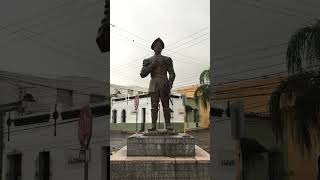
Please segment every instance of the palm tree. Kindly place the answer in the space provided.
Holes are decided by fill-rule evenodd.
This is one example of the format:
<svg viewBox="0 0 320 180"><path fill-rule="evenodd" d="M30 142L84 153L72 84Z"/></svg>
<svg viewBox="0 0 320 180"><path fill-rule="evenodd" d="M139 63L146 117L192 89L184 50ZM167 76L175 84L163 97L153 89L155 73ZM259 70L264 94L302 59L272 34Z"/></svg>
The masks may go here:
<svg viewBox="0 0 320 180"><path fill-rule="evenodd" d="M273 130L278 140L283 140L283 134L285 125L289 122L291 131L291 136L293 139L300 147L301 152L304 153L305 148L310 152L314 145L319 143L311 140L320 138L320 71L319 67L320 59L320 20L316 20L313 24L304 27L295 32L291 37L289 41L286 55L287 65L287 69L289 74L288 79L280 83L277 89L272 93L269 104L270 116Z"/></svg>
<svg viewBox="0 0 320 180"><path fill-rule="evenodd" d="M197 104L199 104L199 97L201 97L201 102L204 108L207 109L207 105L210 100L210 70L208 69L206 70L204 70L200 75L200 85L196 90L194 93L194 97Z"/></svg>

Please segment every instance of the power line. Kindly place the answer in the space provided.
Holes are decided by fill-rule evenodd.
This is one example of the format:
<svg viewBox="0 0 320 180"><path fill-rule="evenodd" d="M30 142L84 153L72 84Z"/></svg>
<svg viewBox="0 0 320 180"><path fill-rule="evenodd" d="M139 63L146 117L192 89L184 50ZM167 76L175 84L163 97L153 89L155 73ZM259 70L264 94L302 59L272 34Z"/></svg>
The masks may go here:
<svg viewBox="0 0 320 180"><path fill-rule="evenodd" d="M203 66L207 66L209 65L204 65L204 64L197 61L193 60L194 59L183 54L177 53L179 52L171 51L174 52L175 53L168 54L169 56L175 54L177 54L189 59L188 61L183 60L183 58L177 58L173 61L175 61L179 63L190 63L190 61L194 63L194 64L198 64ZM121 72L125 71L127 72L128 70L132 70L132 67L136 67L141 66L140 63L141 62L134 62L134 64L128 64L117 69L116 68L112 68L118 71L122 71ZM137 59L136 61L140 60L146 57L148 57L147 55L142 58ZM192 46L195 45L194 43ZM170 51L172 50L168 50Z"/></svg>
<svg viewBox="0 0 320 180"><path fill-rule="evenodd" d="M7 28L11 26L16 26L14 25L19 24L29 22L35 19L34 18L34 17L38 17L44 14L48 14L50 12L51 14L53 10L57 10L57 9L59 10L64 7L71 4L71 6L73 2L76 2L76 0L72 0L70 1L65 1L62 3L56 6L48 8L43 11L44 13L42 13L40 12L33 15L29 17L24 18L18 22L12 23L10 23L4 26L1 26L0 31L1 32L2 30L6 30Z"/></svg>
<svg viewBox="0 0 320 180"><path fill-rule="evenodd" d="M188 58L191 59L193 62L198 63L200 62L194 61L193 60L195 58L193 58L183 55L183 56ZM173 52L173 54L177 54L179 53L171 50L166 50L169 51ZM131 67L130 66L132 65L130 63L125 66ZM146 46L149 50L149 46L145 45L145 48ZM131 41L133 40L129 38L126 39L129 39ZM136 59L135 61L132 62L136 63ZM129 32L132 34L135 34L133 33ZM134 35L138 37L140 36ZM143 58L146 57L145 55ZM139 38L142 39L144 38ZM195 34L194 32L193 34ZM168 46L170 46L169 44ZM203 65L202 63L201 65Z"/></svg>
<svg viewBox="0 0 320 180"><path fill-rule="evenodd" d="M260 48L256 49L248 51L249 52L235 54L221 57L217 57L214 61L218 60L218 61L222 60L226 60L226 59L234 57L238 57L240 55L248 55L248 53L251 53L258 52L273 48L286 45L288 43L281 43L276 45ZM281 54L285 52L280 52L280 53L268 55L260 57L257 61L263 60L263 59L277 56L278 55L283 55ZM129 64L127 68L131 68ZM139 64L136 65L139 66ZM126 67L125 70L127 70Z"/></svg>
<svg viewBox="0 0 320 180"><path fill-rule="evenodd" d="M182 38L182 39L175 42L171 44L170 44L167 46L168 48L173 46L174 48L175 45L180 43L181 42L182 42L190 37L194 36L194 35L199 33L209 28L209 26L205 26L207 27L202 28L194 33L193 33Z"/></svg>
<svg viewBox="0 0 320 180"><path fill-rule="evenodd" d="M224 95L232 93L234 93L234 91L242 92L244 91L238 91L241 90L254 90L252 89L257 90L257 89L266 90L268 88L275 88L274 86L282 84L280 83L282 82L278 82L274 83L269 83L256 85L252 85L248 86L235 88L224 90L215 90L217 91L213 93L216 95ZM270 85L275 85L273 86Z"/></svg>
<svg viewBox="0 0 320 180"><path fill-rule="evenodd" d="M278 63L276 64L272 64L264 66L262 66L254 68L248 69L242 71L232 72L234 73L223 74L219 74L213 77L216 77L214 78L220 77L218 78L223 77L228 77L238 74L245 73L258 70L262 70L271 68L276 67L281 65L285 65L287 63Z"/></svg>
<svg viewBox="0 0 320 180"><path fill-rule="evenodd" d="M238 99L241 98L253 97L262 96L269 96L273 93L259 93L255 94L248 95L238 96L231 97L219 98L214 98L210 100L218 100L216 101L223 100Z"/></svg>
<svg viewBox="0 0 320 180"><path fill-rule="evenodd" d="M178 48L182 46L191 42L193 42L193 41L208 35L210 33L205 33L201 35L186 42L182 44L180 44L180 45L170 49L168 50L173 52L175 51L171 51Z"/></svg>
<svg viewBox="0 0 320 180"><path fill-rule="evenodd" d="M245 60L249 61L247 63L241 62L242 65L252 64L254 62L260 62L260 61L274 57L276 57L280 56L285 55L285 52L282 51L277 53L272 54L268 54L263 56L257 56L253 58L246 58ZM220 70L229 68L228 64L229 65L233 65L235 63L231 61L232 62L226 63L223 64L223 65L228 67L223 68L219 68L216 66L214 66L212 68L213 70L217 68ZM242 59L237 59L237 61L241 60ZM213 59L213 65L215 61Z"/></svg>
<svg viewBox="0 0 320 180"><path fill-rule="evenodd" d="M240 4L247 6L254 7L260 9L264 9L269 10L278 14L284 15L287 16L294 17L307 18L309 19L304 19L306 20L310 20L309 18L314 18L309 15L305 14L300 14L302 13L298 14L293 12L287 12L282 10L284 9L278 8L274 8L274 7L269 5L269 7L263 6L263 2L262 4L260 0L260 4L258 3L249 3L247 0L247 2L239 0L232 0L232 1L237 3Z"/></svg>
<svg viewBox="0 0 320 180"><path fill-rule="evenodd" d="M242 73L245 73L258 70L271 68L282 65L284 65L287 63L283 62L285 63L280 63L268 65L254 68L249 69L241 71L231 73L227 74L219 74L215 76L216 78L219 77L219 78L222 77L226 77Z"/></svg>
<svg viewBox="0 0 320 180"><path fill-rule="evenodd" d="M24 83L37 86L49 88L54 89L59 89L59 87L56 87L52 86L39 83L37 83L25 80L21 80L10 77L11 76L0 75L0 77L5 79L13 81L18 82ZM68 89L74 92L73 93L81 95L85 95L89 96L93 94L91 94L82 92L76 90ZM105 98L106 100L110 100L109 99L106 95ZM60 89L67 89L65 88L61 88L60 86ZM103 94L102 96L104 96Z"/></svg>
<svg viewBox="0 0 320 180"><path fill-rule="evenodd" d="M219 83L212 85L215 86L222 86L228 84L236 83L239 82L252 80L262 78L266 78L268 76L279 75L283 74L287 74L287 71L282 71L280 72L274 73L261 75L248 78L244 78L231 81Z"/></svg>
<svg viewBox="0 0 320 180"><path fill-rule="evenodd" d="M286 63L281 63L279 64L273 64L261 67L254 67L253 69L245 70L239 72L228 74L222 74L219 76L219 75L218 73L218 77L226 77L233 76L231 75L242 73L246 73L248 70L249 72L252 71L264 69L272 68L272 67L284 64ZM280 52L280 53L268 55L262 57L258 57L260 58L256 60L258 61L258 60L260 61L265 59L266 58L274 57L277 56L282 55L283 52ZM183 82L194 81L194 77L191 77L193 78L187 79L181 82ZM227 69L225 68L219 68L219 70L223 69ZM181 85L180 80L178 84L180 83ZM215 70L213 69L212 69L213 71ZM217 77L217 76L215 76L213 77Z"/></svg>
<svg viewBox="0 0 320 180"><path fill-rule="evenodd" d="M261 87L267 85L278 85L276 84L280 85L281 84L281 80L280 82L274 83L267 83L258 85L254 85L243 87L236 88L234 89L233 90L237 90L242 89L253 87ZM237 83L249 80L258 79L258 78L262 79L266 79L266 76L257 76L259 77L254 77L249 79L241 80L239 80L231 82L219 84L219 86L225 85L226 84ZM220 91L217 92L221 92L223 95L223 92L227 92L229 91L227 90L222 91L224 90ZM279 73L274 73L276 74L272 74L268 75L270 76L278 74L281 74ZM308 77L302 78L300 76L300 79L309 79ZM211 88L213 88L218 85L215 85ZM215 94L216 94L216 92L212 93ZM229 90L231 91L231 90L233 89ZM224 93L226 94L228 93Z"/></svg>
<svg viewBox="0 0 320 180"><path fill-rule="evenodd" d="M230 55L222 56L213 57L213 60L216 62L224 60L228 60L234 58L239 58L239 56L246 56L254 54L258 52L265 52L265 51L280 47L288 45L288 43L281 43L273 45L260 48L252 49L247 51L236 53L231 53Z"/></svg>
<svg viewBox="0 0 320 180"><path fill-rule="evenodd" d="M125 32L129 34L135 36L133 37L137 37L137 38L142 40L143 41L147 43L151 42L150 41L140 37L140 36L137 35L128 31L129 30L126 30L114 24L110 23L111 27L116 28Z"/></svg>
<svg viewBox="0 0 320 180"><path fill-rule="evenodd" d="M15 43L20 42L21 42L21 40L30 40L42 34L40 33L38 33L33 31L27 28L33 27L37 25L43 25L43 23L39 23L34 25L34 24L28 26L24 26L14 25L21 28L17 31L15 31L10 34L11 36L14 35L18 34L20 32L28 30L28 32L32 32L30 33L35 34L34 36L30 36L26 38L22 38L21 37L20 41L15 41ZM83 7L86 8L91 7L98 4L99 3L101 2L98 0L93 2L87 3L85 3ZM3 44L3 45L7 45L7 46L11 44L7 44L11 41L10 40ZM46 23L51 22L53 21L46 21ZM70 11L68 12L72 12L74 11ZM78 15L77 17L79 17Z"/></svg>
<svg viewBox="0 0 320 180"><path fill-rule="evenodd" d="M81 7L80 11L82 9L85 9L92 6L96 5L100 3L103 3L99 0L94 0L96 1L88 2L84 3L83 6L79 6ZM27 29L33 27L40 25L41 25L45 22L45 23L52 22L47 19L46 21L43 22L39 22L34 24L30 24L26 26L22 26ZM20 29L20 30L15 31L10 34L11 35L13 35L18 33L22 31L24 31L24 29ZM72 10L67 11L70 12L72 12L68 14L72 14L73 12L77 12L74 9ZM57 14L60 15L57 17L61 16L61 14ZM49 17L51 14L48 16ZM78 11L79 12L79 8ZM65 16L64 17L65 19Z"/></svg>

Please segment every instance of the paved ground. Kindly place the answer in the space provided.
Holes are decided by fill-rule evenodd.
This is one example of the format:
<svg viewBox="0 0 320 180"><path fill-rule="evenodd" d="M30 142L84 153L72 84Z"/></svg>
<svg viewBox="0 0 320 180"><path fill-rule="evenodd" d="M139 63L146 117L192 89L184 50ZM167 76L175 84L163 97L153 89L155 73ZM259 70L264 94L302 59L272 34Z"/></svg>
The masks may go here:
<svg viewBox="0 0 320 180"><path fill-rule="evenodd" d="M197 145L209 153L210 153L210 130L208 129L200 129L196 130L188 131L187 133L195 137L196 145ZM110 139L111 151L114 152L119 150L126 145L127 142L126 141L128 136L132 135L132 133L130 134L122 132L116 131L111 131Z"/></svg>
<svg viewBox="0 0 320 180"><path fill-rule="evenodd" d="M210 130L209 128L207 129L203 129L188 131L187 133L191 135L195 138L195 141L196 145L197 145L209 153L210 153Z"/></svg>

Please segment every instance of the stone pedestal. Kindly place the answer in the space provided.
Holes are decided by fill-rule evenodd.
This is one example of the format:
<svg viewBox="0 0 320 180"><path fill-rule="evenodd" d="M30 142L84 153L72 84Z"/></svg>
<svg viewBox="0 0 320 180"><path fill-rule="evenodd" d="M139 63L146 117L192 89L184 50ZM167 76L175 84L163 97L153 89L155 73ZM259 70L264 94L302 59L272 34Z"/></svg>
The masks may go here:
<svg viewBox="0 0 320 180"><path fill-rule="evenodd" d="M127 146L126 146L111 156L111 179L120 180L139 180L143 179L148 180L209 180L209 175L208 171L210 159L210 155L195 144L194 138L188 134L165 135L161 133L157 135L147 136L142 134L138 134L130 136L127 141Z"/></svg>
<svg viewBox="0 0 320 180"><path fill-rule="evenodd" d="M147 136L140 134L130 136L127 140L127 155L130 156L178 156L195 156L195 141L193 137L189 135L180 133L176 135L167 136L165 135L151 136Z"/></svg>
<svg viewBox="0 0 320 180"><path fill-rule="evenodd" d="M120 150L111 157L111 179L114 180L209 180L209 168L210 156L208 153L197 146L195 146L195 156L191 157L177 157L155 156L127 156L127 147L125 147Z"/></svg>

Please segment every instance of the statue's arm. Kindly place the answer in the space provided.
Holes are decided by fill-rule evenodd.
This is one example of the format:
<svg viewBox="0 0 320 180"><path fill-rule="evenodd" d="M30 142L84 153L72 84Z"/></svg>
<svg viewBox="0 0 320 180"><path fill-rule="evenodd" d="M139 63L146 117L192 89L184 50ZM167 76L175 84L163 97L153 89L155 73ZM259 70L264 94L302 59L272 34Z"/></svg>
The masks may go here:
<svg viewBox="0 0 320 180"><path fill-rule="evenodd" d="M148 75L151 71L152 70L151 63L149 59L145 59L143 62L143 66L140 73L140 76L143 78L147 76L148 76Z"/></svg>
<svg viewBox="0 0 320 180"><path fill-rule="evenodd" d="M167 70L169 74L169 79L170 87L171 89L176 76L175 73L173 66L173 63L171 58L168 58L167 65Z"/></svg>

